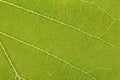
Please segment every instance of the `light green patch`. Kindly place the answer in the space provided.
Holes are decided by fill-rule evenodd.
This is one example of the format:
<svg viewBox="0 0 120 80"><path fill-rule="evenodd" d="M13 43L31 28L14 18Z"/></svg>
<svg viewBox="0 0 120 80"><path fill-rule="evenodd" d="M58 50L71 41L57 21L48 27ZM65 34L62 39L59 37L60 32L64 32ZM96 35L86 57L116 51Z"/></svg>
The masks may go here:
<svg viewBox="0 0 120 80"><path fill-rule="evenodd" d="M120 0L0 0L0 80L120 80Z"/></svg>

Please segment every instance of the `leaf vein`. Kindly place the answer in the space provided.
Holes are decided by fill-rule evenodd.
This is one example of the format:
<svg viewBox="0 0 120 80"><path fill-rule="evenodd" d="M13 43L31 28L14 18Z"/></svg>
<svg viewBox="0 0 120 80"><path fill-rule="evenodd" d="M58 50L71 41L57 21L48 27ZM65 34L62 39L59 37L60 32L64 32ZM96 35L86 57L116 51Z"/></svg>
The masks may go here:
<svg viewBox="0 0 120 80"><path fill-rule="evenodd" d="M75 69L81 72L89 77L93 80L96 80L94 77L87 72L73 65L67 61L57 56L52 54L45 50L38 47L34 45L19 39L14 37L2 32L0 32L0 34L1 34L14 40L24 44L33 48L37 50L41 51L54 58L57 59L66 64L74 69Z"/></svg>
<svg viewBox="0 0 120 80"><path fill-rule="evenodd" d="M120 47L113 44L105 40L100 37L95 36L87 32L77 28L73 26L63 22L55 19L42 14L28 9L14 4L12 3L1 0L0 1L0 2L4 3L8 5L12 6L25 11L31 13L42 17L50 20L58 23L73 29L77 31L79 31L89 36L99 40L117 49L120 49Z"/></svg>
<svg viewBox="0 0 120 80"><path fill-rule="evenodd" d="M21 77L13 64L12 61L9 56L2 42L3 41L0 41L0 45L3 51L3 52L5 55L11 66L16 76L14 77L17 78L20 80L25 80L25 79Z"/></svg>

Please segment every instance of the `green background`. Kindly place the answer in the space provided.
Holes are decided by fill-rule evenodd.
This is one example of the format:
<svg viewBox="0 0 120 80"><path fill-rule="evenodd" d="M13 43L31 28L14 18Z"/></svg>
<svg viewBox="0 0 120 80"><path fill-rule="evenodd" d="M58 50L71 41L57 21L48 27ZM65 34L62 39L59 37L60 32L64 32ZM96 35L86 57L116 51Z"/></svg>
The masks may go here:
<svg viewBox="0 0 120 80"><path fill-rule="evenodd" d="M0 0L0 80L21 80L19 79L26 80L120 80L120 0Z"/></svg>

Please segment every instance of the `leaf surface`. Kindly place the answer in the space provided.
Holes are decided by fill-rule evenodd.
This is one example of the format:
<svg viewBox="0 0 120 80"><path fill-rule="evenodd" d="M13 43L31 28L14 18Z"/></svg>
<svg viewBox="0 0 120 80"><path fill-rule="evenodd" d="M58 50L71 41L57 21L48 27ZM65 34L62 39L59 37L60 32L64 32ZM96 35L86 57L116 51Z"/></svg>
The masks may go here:
<svg viewBox="0 0 120 80"><path fill-rule="evenodd" d="M42 0L0 0L0 79L3 80L120 80L120 40L120 1L118 0L60 0L46 0L48 1Z"/></svg>

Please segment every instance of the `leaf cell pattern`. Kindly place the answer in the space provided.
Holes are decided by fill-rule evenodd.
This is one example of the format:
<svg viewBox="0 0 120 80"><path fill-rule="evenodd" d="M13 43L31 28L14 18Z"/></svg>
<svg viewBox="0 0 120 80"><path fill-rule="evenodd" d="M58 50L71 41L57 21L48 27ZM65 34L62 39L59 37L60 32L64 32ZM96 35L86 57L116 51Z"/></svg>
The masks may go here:
<svg viewBox="0 0 120 80"><path fill-rule="evenodd" d="M119 72L120 65L119 60L120 62L120 41L119 37L120 31L119 32L120 18L120 1L118 0L60 0L46 0L48 1L42 0L0 0L0 79L3 80L120 80L120 70Z"/></svg>

